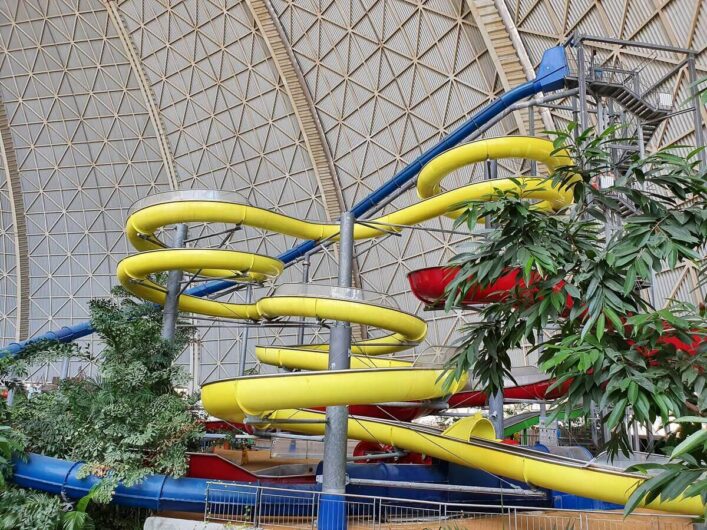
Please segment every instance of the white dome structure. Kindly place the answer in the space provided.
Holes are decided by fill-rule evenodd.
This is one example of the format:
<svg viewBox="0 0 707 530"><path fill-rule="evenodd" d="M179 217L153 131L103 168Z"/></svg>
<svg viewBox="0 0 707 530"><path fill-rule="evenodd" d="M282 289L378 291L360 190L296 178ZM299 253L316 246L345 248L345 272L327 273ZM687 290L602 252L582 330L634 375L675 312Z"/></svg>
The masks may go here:
<svg viewBox="0 0 707 530"><path fill-rule="evenodd" d="M491 101L532 77L545 49L565 42L574 32L694 50L697 78L707 75L707 3L693 0L668 0L652 3L629 0L296 0L6 0L0 4L0 339L4 345L87 320L89 299L110 295L118 261L130 252L122 230L130 207L140 198L172 190L209 189L236 193L245 202L302 219L333 221ZM386 295L404 311L421 312L421 303L410 294L406 272L447 262L464 236L444 231L407 230L400 236L357 245L354 272L356 286ZM690 97L689 66L684 54L663 50L644 50L609 43L596 44L605 63L617 62L640 71L643 80L671 98L677 109ZM198 340L182 357L198 384L235 375L245 328L201 321ZM222 243L218 227L190 227L190 239L212 234L211 243L275 256L297 244L297 240L246 228ZM485 132L487 136L531 133L562 126L572 114L563 108L542 108L531 125L527 112L512 112ZM694 141L695 125L691 114L677 112L658 124L647 148ZM680 296L700 301L694 271L687 267L665 273L655 282L657 299ZM450 344L462 314L426 313L430 328L426 345ZM312 255L309 277L312 283L333 284L337 258L329 251ZM250 329L247 345L292 341L296 329ZM449 186L484 176L481 167L457 172ZM60 374L60 365L39 367L32 378L45 381ZM385 206L391 210L417 201L411 190ZM280 282L301 282L302 263L289 268ZM529 170L511 161L499 169L503 174ZM427 222L427 228L451 228L446 219ZM92 370L75 362L70 371ZM320 330L307 328L311 341ZM519 354L517 364L529 362Z"/></svg>

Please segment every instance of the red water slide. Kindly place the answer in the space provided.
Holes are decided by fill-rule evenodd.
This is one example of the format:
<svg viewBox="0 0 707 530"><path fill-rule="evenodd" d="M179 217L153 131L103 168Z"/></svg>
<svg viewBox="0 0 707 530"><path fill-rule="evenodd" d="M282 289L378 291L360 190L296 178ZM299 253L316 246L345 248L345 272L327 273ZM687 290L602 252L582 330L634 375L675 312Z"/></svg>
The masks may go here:
<svg viewBox="0 0 707 530"><path fill-rule="evenodd" d="M488 286L473 286L467 293L462 302L462 306L473 307L502 301L506 299L512 294L517 297L521 306L524 299L528 300L536 294L538 290L533 284L539 280L539 276L536 272L531 274L529 285L525 284L520 269L513 269ZM452 267L436 266L413 271L408 274L408 278L413 294L430 309L440 309L444 307L446 300L446 290L448 286L460 271L460 267ZM693 341L689 343L684 342L674 334L668 332L657 340L659 344L669 345L679 350L695 355L699 346L705 339L699 335L693 335ZM575 302L571 297L567 295L566 304L567 309L571 309ZM652 357L657 350L645 351L645 357ZM561 281L553 288L559 290L565 283ZM663 323L666 329L670 328L669 324Z"/></svg>

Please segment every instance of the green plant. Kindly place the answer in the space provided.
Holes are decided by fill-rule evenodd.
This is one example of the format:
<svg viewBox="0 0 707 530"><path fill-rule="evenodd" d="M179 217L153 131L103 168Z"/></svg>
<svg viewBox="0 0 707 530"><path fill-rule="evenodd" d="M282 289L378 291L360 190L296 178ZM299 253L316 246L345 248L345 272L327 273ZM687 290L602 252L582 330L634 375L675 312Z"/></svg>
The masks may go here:
<svg viewBox="0 0 707 530"><path fill-rule="evenodd" d="M554 387L566 385L568 390L555 415L568 415L577 408L588 412L592 401L600 406L611 435L608 446L610 453L629 450L625 414L643 424L686 414L688 405L701 411L706 407L705 376L707 365L704 343L693 356L665 341L668 335L689 343L707 331L705 317L694 305L675 303L660 309L651 307L641 289L656 273L685 261L700 262L699 250L707 241L707 182L698 165L699 149L667 148L641 159L634 154L622 162L629 167L606 189L595 186L596 180L615 168L608 145L616 141L618 129L576 131L573 125L565 132L554 132L556 151L566 150L573 161L550 176L555 185L571 189L576 203L557 216L544 215L520 192L497 193L490 201L467 203L455 226L473 228L481 216L497 229L475 251L458 254L449 263L461 269L448 287L447 310L458 308L465 294L475 285L488 286L513 269L518 269L527 288L519 286L506 298L487 305L481 312L480 321L463 327L459 354L447 365L449 375L459 375L468 369L489 396L503 389L503 376L511 377L509 351L527 342L538 347L539 338L550 329L550 336L542 342L541 367L556 380ZM623 225L615 221L623 216Z"/></svg>
<svg viewBox="0 0 707 530"><path fill-rule="evenodd" d="M22 490L17 488L9 488L0 493L0 528L7 530L93 530L95 526L92 517L86 512L94 494L94 489L77 502L75 506L71 503L62 501L61 497L40 492Z"/></svg>
<svg viewBox="0 0 707 530"><path fill-rule="evenodd" d="M94 522L94 527L101 530L142 530L147 516L152 513L144 509L121 506L113 504L100 504L92 503L89 508L90 515Z"/></svg>
<svg viewBox="0 0 707 530"><path fill-rule="evenodd" d="M93 530L95 527L93 519L88 513L87 509L92 500L96 497L99 488L95 486L91 488L88 494L81 498L70 511L66 511L62 516L62 530Z"/></svg>
<svg viewBox="0 0 707 530"><path fill-rule="evenodd" d="M461 267L459 272L447 287L446 310L459 307L467 293L476 285L489 286L513 269L522 270L522 279L526 286L532 283L539 295L527 296L520 284L507 298L488 305L482 310L480 320L461 328L460 353L447 365L454 369L453 376L457 377L470 369L472 374L489 392L494 393L502 388L504 376L512 378L509 351L526 340L533 344L537 335L548 323L560 320L565 310L565 302L568 297L579 298L580 292L572 282L566 282L565 278L582 265L582 258L594 251L601 239L598 224L593 220L585 221L563 216L551 216L534 208L532 202L523 198L524 186L518 181L519 191L497 192L491 200L469 203L455 222L455 229L464 224L471 232L479 218L490 220L497 228L484 243L472 251L456 254L448 265Z"/></svg>
<svg viewBox="0 0 707 530"><path fill-rule="evenodd" d="M13 469L13 457L24 457L25 441L21 434L9 425L9 409L5 400L0 399L0 491L6 490L7 484L7 480L11 477Z"/></svg>
<svg viewBox="0 0 707 530"><path fill-rule="evenodd" d="M23 453L24 448L24 444L17 432L8 425L0 425L0 491L5 489L7 479L12 475L12 460L14 455Z"/></svg>
<svg viewBox="0 0 707 530"><path fill-rule="evenodd" d="M95 474L103 479L93 497L96 502L108 502L117 483L135 484L149 474L162 473L177 476L183 475L187 470L186 451L201 438L202 427L192 410L193 402L177 393L174 386L185 378L183 371L174 362L192 336L189 328L180 327L174 341L163 341L160 336L162 323L161 310L152 305L137 303L128 298L115 300L95 300L90 302L92 323L104 345L99 361L100 379L70 379L61 382L57 390L30 397L18 396L12 412L12 424L26 437L28 450L86 462L79 475ZM81 351L81 356L90 357L89 352ZM75 515L76 520L85 516Z"/></svg>
<svg viewBox="0 0 707 530"><path fill-rule="evenodd" d="M61 499L57 496L53 496L37 492L21 490L13 488L3 491L0 495L0 527L9 530L34 530L38 529L57 530L61 528L61 520L64 508Z"/></svg>
<svg viewBox="0 0 707 530"><path fill-rule="evenodd" d="M691 497L700 496L703 503L707 504L707 444L707 431L704 427L707 422L707 418L701 417L685 417L676 419L676 423L686 425L691 424L696 426L695 431L688 435L674 447L665 448L670 460L666 463L648 463L635 465L630 467L630 471L639 471L644 473L653 472L655 474L644 482L634 491L624 509L625 514L631 513L641 502L650 502L658 498L665 500L675 499L680 496Z"/></svg>

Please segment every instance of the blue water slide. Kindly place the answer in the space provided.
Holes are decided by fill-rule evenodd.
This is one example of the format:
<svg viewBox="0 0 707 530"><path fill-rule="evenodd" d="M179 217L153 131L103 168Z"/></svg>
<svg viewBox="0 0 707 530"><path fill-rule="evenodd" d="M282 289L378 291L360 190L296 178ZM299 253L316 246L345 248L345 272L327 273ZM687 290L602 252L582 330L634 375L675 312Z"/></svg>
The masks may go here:
<svg viewBox="0 0 707 530"><path fill-rule="evenodd" d="M563 88L565 79L569 72L564 47L558 46L546 50L536 73L536 78L514 88L489 104L434 146L424 153L398 173L389 181L353 206L352 211L357 218L379 205L388 197L415 178L426 163L439 154L463 142L467 137L499 115L512 105L541 92L550 92ZM56 331L51 331L26 341L10 343L4 350L6 354L17 354L31 342L48 339L63 342L71 342L94 332L90 322L84 322L76 325L64 327ZM206 296L233 286L232 282L218 279L190 289L185 292L193 296ZM316 248L317 241L309 240L298 245L277 257L284 263L292 262Z"/></svg>
<svg viewBox="0 0 707 530"><path fill-rule="evenodd" d="M154 475L133 486L118 485L112 501L118 505L142 508L159 511L173 511L204 512L207 498L208 480L195 478L173 478L162 475ZM12 479L17 485L54 494L61 494L72 499L80 499L101 479L93 476L77 478L82 463L69 461L31 453L26 461L16 460ZM232 482L221 492L212 486L208 498L212 508L221 502L229 507L231 513L239 507L244 509L255 506L256 502L260 503L262 509L282 504L281 496L276 489L277 485L263 482L249 484ZM319 484L287 484L288 507L300 506L304 515L311 512L312 502L312 493L318 491ZM256 486L262 486L258 494Z"/></svg>
<svg viewBox="0 0 707 530"><path fill-rule="evenodd" d="M507 92L478 112L434 147L424 153L385 184L355 205L352 210L356 216L360 216L379 205L392 194L415 178L425 164L440 153L457 145L474 132L505 111L511 105L541 92L549 92L561 89L569 72L564 48L558 46L547 50L544 54L534 79ZM176 479L164 476L156 475L147 478L138 485L118 488L114 500L117 504L142 507L156 510L203 511L206 492L206 480L191 478ZM80 498L100 479L91 476L80 480L76 476L80 463L31 454L27 462L17 460L13 481L20 486L53 493L63 492L73 498ZM4 350L4 354L16 354L22 351L29 343L45 339L70 342L89 335L94 331L89 321L48 332L26 341L11 343ZM229 281L213 281L186 291L193 296L206 296L234 285ZM316 248L318 242L309 240L302 243L279 256L284 263L291 262ZM245 499L248 489L243 485Z"/></svg>
<svg viewBox="0 0 707 530"><path fill-rule="evenodd" d="M246 513L250 508L251 514L257 502L260 515L282 515L282 507L286 502L288 515L310 516L315 505L313 495L320 492L322 485L313 483L285 484L268 481L249 483L211 481L197 478L173 478L162 475L154 475L133 486L117 486L113 500L116 504L158 511L204 512L208 499L209 509L216 513ZM347 464L347 476L353 479L369 479L379 484L384 481L397 482L414 482L422 484L458 484L498 488L507 487L507 482L487 473L444 462L432 465L376 463L378 464ZM100 479L93 476L79 478L80 463L30 453L28 460L15 462L13 481L19 486L43 491L76 500L86 495ZM347 493L362 496L356 502L355 509L359 514L374 507L372 497L403 499L407 501L474 503L502 502L502 497L442 490L414 489L391 486L372 486L351 484L346 489ZM513 497L513 505L548 505L547 499ZM340 498L335 496L334 505L342 509ZM317 467L318 476L322 471L322 462ZM519 488L528 489L528 485L518 483ZM43 474L36 473L41 467ZM564 503L571 502L568 496Z"/></svg>

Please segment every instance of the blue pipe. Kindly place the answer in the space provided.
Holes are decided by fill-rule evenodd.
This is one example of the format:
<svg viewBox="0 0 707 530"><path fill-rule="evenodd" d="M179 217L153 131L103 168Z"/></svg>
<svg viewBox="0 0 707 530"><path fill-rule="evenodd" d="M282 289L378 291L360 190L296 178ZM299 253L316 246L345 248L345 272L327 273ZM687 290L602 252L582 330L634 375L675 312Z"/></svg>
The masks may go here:
<svg viewBox="0 0 707 530"><path fill-rule="evenodd" d="M524 83L504 94L477 113L436 145L421 155L382 186L357 203L351 210L357 218L374 208L397 190L416 177L426 163L439 154L459 144L467 137L512 105L537 93L554 91L563 88L565 79L569 72L565 51L562 46L556 46L545 51L534 80ZM10 343L1 353L14 355L20 352L30 343L42 340L57 340L61 342L71 342L93 333L94 330L89 321L48 332L28 340ZM216 280L188 290L186 294L201 297L212 294L233 286L232 281ZM316 248L318 241L308 240L281 254L278 258L284 263L292 262Z"/></svg>
<svg viewBox="0 0 707 530"><path fill-rule="evenodd" d="M137 485L129 486L119 485L115 491L113 502L119 505L163 511L170 510L204 513L209 480L194 478L173 478L162 475L153 475L147 477ZM76 477L83 463L64 460L31 453L26 461L16 459L12 479L18 486L42 491L54 494L62 494L72 499L78 499L86 495L92 487L101 480L93 475L83 478ZM282 488L282 485L262 483L249 484L233 482L229 482L222 495L224 504L228 504L230 511L247 507L254 507L258 498L256 486L264 486L260 493L261 509L283 504L276 491L270 491L266 487ZM287 491L288 514L290 507L299 507L304 515L311 513L312 503L312 493L318 491L319 486L315 484L287 484ZM219 503L219 492L212 485L208 503L212 506Z"/></svg>

